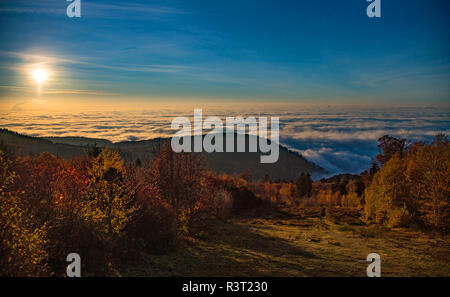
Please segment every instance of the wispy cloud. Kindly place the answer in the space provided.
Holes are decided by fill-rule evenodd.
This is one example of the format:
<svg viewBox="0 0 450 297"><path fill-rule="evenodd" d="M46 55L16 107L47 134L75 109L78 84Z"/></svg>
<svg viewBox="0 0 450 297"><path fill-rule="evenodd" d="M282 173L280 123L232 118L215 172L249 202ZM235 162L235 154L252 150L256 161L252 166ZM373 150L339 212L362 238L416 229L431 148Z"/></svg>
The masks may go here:
<svg viewBox="0 0 450 297"><path fill-rule="evenodd" d="M0 13L8 13L31 14L37 14L56 15L60 14L61 15L65 14L65 9L67 6L66 2L54 0L29 1L21 0L3 0L0 4Z"/></svg>
<svg viewBox="0 0 450 297"><path fill-rule="evenodd" d="M190 68L189 66L179 65L142 65L128 64L124 65L104 64L91 61L95 59L91 57L74 57L70 58L53 55L45 55L22 52L0 51L0 55L8 56L12 56L31 63L57 65L70 64L81 65L92 68L97 68L121 71L138 72L167 72L165 73L174 72L179 72Z"/></svg>
<svg viewBox="0 0 450 297"><path fill-rule="evenodd" d="M177 75L173 79L186 82L193 81L203 81L215 83L241 85L248 83L244 80L222 72L218 69L212 69L203 65L158 64L134 64L130 63L126 64L102 63L97 62L98 59L94 57L69 56L63 57L55 55L24 52L0 51L0 56L13 57L23 61L23 65L13 64L9 69L25 73L37 67L47 65L51 67L57 65L69 67L74 65L82 67L87 70L110 70L119 72L150 73L156 73L170 75ZM12 89L19 87L10 87ZM47 88L46 92L50 92Z"/></svg>
<svg viewBox="0 0 450 297"><path fill-rule="evenodd" d="M109 1L108 3L90 2L86 2L85 7L87 11L93 10L93 13L97 15L102 14L107 15L111 15L115 13L119 13L123 14L128 12L133 13L147 14L166 15L181 14L185 12L173 7L157 5L152 5L139 3L127 2L113 2Z"/></svg>
<svg viewBox="0 0 450 297"><path fill-rule="evenodd" d="M154 5L131 2L103 2L81 1L82 13L83 16L110 17L138 18L143 16L156 18L160 18L164 16L182 14L184 12L176 8L168 6ZM66 8L70 3L65 1L53 0L27 1L23 0L2 0L0 7L0 13L36 14L57 15L65 16L66 12Z"/></svg>
<svg viewBox="0 0 450 297"><path fill-rule="evenodd" d="M108 95L112 95L111 93L99 91L95 91L78 89L59 89L51 88L49 89L42 89L41 92L43 94L65 94L86 95L98 95L103 96ZM28 87L10 86L0 86L0 89L4 89L13 91L17 91L31 93L35 93L37 89Z"/></svg>

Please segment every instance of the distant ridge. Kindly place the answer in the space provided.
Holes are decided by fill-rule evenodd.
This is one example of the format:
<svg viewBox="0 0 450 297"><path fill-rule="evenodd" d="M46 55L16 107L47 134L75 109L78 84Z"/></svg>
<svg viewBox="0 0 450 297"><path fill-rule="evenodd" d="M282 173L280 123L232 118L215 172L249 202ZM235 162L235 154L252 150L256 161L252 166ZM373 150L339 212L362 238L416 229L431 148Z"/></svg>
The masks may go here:
<svg viewBox="0 0 450 297"><path fill-rule="evenodd" d="M79 137L75 137L69 136L67 137L42 137L42 139L45 139L50 141L53 143L66 144L82 146L90 145L105 146L110 145L113 143L111 141L104 139L93 138Z"/></svg>
<svg viewBox="0 0 450 297"><path fill-rule="evenodd" d="M47 151L59 157L68 158L81 155L85 153L88 146L108 147L119 151L124 159L130 161L151 159L163 146L170 142L170 138L159 138L137 141L125 141L116 143L103 139L80 137L35 137L23 135L6 129L0 129L0 142L14 150L21 155L38 155L43 152ZM314 178L326 174L325 170L319 166L306 160L300 153L292 151L281 145L279 147L279 159L276 163L270 164L261 164L260 161L261 152L207 153L202 153L208 162L212 170L218 173L238 174L243 172L250 173L255 179L262 179L267 173L272 180L296 180L301 173L310 173ZM249 137L258 137L246 135L246 142L248 143Z"/></svg>
<svg viewBox="0 0 450 297"><path fill-rule="evenodd" d="M57 143L53 143L52 141L42 138L24 135L18 133L7 129L0 129L0 142L7 146L21 155L30 155L34 156L38 155L43 152L47 151L59 157L65 158L69 158L73 156L81 155L85 153L85 147L71 145L69 144Z"/></svg>

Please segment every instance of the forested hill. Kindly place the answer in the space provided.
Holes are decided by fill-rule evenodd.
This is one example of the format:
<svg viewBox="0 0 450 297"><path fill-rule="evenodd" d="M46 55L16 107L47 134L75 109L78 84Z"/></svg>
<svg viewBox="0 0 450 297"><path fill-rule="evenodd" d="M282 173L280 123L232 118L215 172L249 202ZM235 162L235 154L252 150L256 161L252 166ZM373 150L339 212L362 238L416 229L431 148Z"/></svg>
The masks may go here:
<svg viewBox="0 0 450 297"><path fill-rule="evenodd" d="M24 135L5 129L0 129L0 142L5 146L21 155L37 155L45 151L47 151L59 157L68 158L86 153L89 146L103 147L106 146L119 151L125 160L131 161L151 159L162 147L170 142L170 138L161 138L139 141L130 141L114 143L104 139L99 139L79 137L33 137ZM218 173L225 173L232 174L247 173L255 178L259 179L263 178L267 173L272 180L296 180L302 172L309 173L313 176L319 176L326 173L324 169L317 165L308 161L298 153L288 150L285 146L280 146L278 162L271 164L264 164L260 163L261 152L209 153L204 154L212 170ZM246 140L248 144L249 136L246 136Z"/></svg>

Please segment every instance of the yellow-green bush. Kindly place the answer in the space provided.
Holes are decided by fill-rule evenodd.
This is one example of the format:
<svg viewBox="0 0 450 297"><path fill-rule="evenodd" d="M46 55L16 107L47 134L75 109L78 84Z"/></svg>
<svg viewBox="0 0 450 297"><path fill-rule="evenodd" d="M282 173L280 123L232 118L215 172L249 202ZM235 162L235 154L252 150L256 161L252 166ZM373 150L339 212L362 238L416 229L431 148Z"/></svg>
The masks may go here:
<svg viewBox="0 0 450 297"><path fill-rule="evenodd" d="M38 226L34 221L34 217L21 204L21 199L16 195L8 191L8 187L14 183L15 173L10 170L10 161L5 159L2 152L0 150L0 276L43 276L48 275L47 259L48 255L46 249L47 242L46 235L46 225Z"/></svg>

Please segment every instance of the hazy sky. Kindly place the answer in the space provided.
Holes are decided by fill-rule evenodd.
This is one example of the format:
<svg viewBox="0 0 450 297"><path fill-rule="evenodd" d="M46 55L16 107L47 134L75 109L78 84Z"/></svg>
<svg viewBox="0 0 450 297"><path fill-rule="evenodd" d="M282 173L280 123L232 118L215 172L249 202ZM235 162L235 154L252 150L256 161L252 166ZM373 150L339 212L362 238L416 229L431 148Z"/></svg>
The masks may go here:
<svg viewBox="0 0 450 297"><path fill-rule="evenodd" d="M129 100L255 100L313 102L327 102L448 104L450 91L450 34L449 1L399 0L382 0L382 18L370 20L365 13L368 3L364 0L230 1L176 1L116 1L82 0L82 18L67 18L65 11L68 4L65 0L1 0L0 6L0 103L11 108L25 102L32 104L90 101L95 102L123 102ZM42 66L49 71L50 80L44 83L41 94L37 94L36 85L30 78L30 72Z"/></svg>

